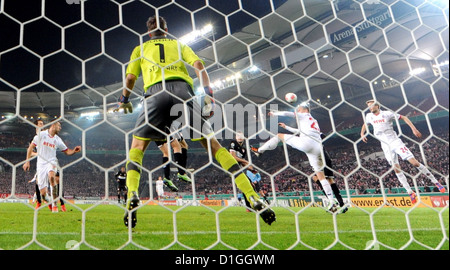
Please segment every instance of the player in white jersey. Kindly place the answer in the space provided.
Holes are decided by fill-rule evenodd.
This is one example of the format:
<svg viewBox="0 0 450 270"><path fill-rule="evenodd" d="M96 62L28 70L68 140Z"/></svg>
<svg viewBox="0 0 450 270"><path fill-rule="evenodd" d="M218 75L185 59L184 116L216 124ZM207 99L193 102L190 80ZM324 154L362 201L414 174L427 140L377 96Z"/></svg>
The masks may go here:
<svg viewBox="0 0 450 270"><path fill-rule="evenodd" d="M251 147L251 150L258 156L267 150L271 150L275 149L280 141L284 141L288 145L306 154L309 162L322 186L329 202L327 209L331 212L336 212L337 209L334 200L332 189L324 174L324 164L323 159L321 134L319 125L316 119L314 119L310 113L310 108L308 103L304 102L297 106L296 112L269 112L269 116L286 116L296 118L299 129L292 129L288 130L295 134L289 134L279 133L274 137L270 139L259 148ZM281 124L280 122L280 126L285 127L287 126Z"/></svg>
<svg viewBox="0 0 450 270"><path fill-rule="evenodd" d="M397 177L410 196L412 203L416 203L416 193L411 188L407 181L406 177L402 171L398 160L398 156L407 161L415 167L436 185L441 192L445 192L445 189L424 165L417 161L412 153L398 136L393 127L393 123L396 119L403 120L411 129L413 133L417 138L421 138L422 135L416 128L409 118L403 115L387 111L381 110L379 104L373 100L368 100L366 103L371 111L366 116L365 123L362 127L360 135L364 143L367 143L366 130L366 124L369 124L373 126L373 135L379 140L386 159L393 168Z"/></svg>
<svg viewBox="0 0 450 270"><path fill-rule="evenodd" d="M57 183L55 175L57 168L57 162L56 151L60 150L67 155L72 155L81 151L81 146L77 146L73 149L69 149L64 143L58 135L61 129L61 124L58 122L52 124L48 130L42 131L37 135L34 138L27 151L26 161L22 168L27 172L30 168L30 158L34 149L37 148L38 157L37 158L37 181L41 196L46 202L52 202L52 212L58 212L58 209L56 205L56 199L59 193L57 189ZM50 182L51 197L49 197L47 187Z"/></svg>
<svg viewBox="0 0 450 270"><path fill-rule="evenodd" d="M162 199L164 194L164 184L163 180L161 176L159 176L157 181L156 182L156 190L158 198L158 200Z"/></svg>

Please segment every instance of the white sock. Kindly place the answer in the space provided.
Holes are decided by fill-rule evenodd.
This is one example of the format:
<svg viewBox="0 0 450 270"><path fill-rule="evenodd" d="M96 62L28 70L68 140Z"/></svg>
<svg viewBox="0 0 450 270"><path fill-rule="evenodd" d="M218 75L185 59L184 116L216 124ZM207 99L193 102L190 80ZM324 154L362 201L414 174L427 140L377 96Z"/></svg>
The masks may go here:
<svg viewBox="0 0 450 270"><path fill-rule="evenodd" d="M416 168L435 184L438 182L434 176L428 169L427 167L422 164L420 164L419 167Z"/></svg>
<svg viewBox="0 0 450 270"><path fill-rule="evenodd" d="M55 188L54 186L50 186L50 193L52 205L52 207L56 207L56 202L57 194L55 197L54 190L55 192Z"/></svg>
<svg viewBox="0 0 450 270"><path fill-rule="evenodd" d="M275 149L280 141L281 140L277 137L279 136L274 136L276 137L273 137L266 142L260 147L258 148L258 152L261 153L262 153L267 150L271 150Z"/></svg>
<svg viewBox="0 0 450 270"><path fill-rule="evenodd" d="M396 175L399 181L401 182L402 186L406 189L408 193L412 193L413 192L408 182L406 177L403 172L399 172L401 173L396 173Z"/></svg>
<svg viewBox="0 0 450 270"><path fill-rule="evenodd" d="M333 202L334 197L333 196L333 192L331 186L327 180L325 178L324 180L320 180L320 182L326 195L330 202Z"/></svg>

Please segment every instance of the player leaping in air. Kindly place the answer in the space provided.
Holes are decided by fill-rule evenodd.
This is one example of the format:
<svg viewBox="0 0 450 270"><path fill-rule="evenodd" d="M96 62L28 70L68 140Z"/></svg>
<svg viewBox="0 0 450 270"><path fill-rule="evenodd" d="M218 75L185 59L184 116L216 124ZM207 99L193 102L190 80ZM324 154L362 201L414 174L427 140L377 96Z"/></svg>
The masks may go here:
<svg viewBox="0 0 450 270"><path fill-rule="evenodd" d="M363 124L360 135L364 143L367 143L366 130L366 124L369 124L373 126L373 135L380 141L383 152L386 159L393 168L398 179L409 195L413 204L417 201L415 192L411 188L406 177L402 171L398 160L398 156L407 161L415 167L436 185L440 192L444 193L445 189L425 166L419 162L417 160L412 153L398 136L393 127L393 122L397 119L403 120L411 129L413 133L417 138L421 138L422 134L417 129L408 117L403 115L394 113L390 111L381 110L379 103L374 100L368 100L366 103L370 110L365 119L365 124Z"/></svg>
<svg viewBox="0 0 450 270"><path fill-rule="evenodd" d="M278 133L277 136L271 138L259 148L251 147L251 150L258 156L266 151L275 149L280 141L284 142L295 149L305 153L307 156L309 162L321 184L329 203L326 207L329 212L337 212L337 207L334 202L333 192L329 182L326 179L324 172L324 164L322 154L322 140L319 125L316 119L314 119L310 113L310 107L308 103L303 102L297 106L295 114L294 112L281 111L279 112L269 112L269 116L284 116L293 117L297 119L298 130L296 130L296 134L290 134Z"/></svg>
<svg viewBox="0 0 450 270"><path fill-rule="evenodd" d="M129 99L132 90L138 77L142 74L144 83L144 98L143 102L146 109L142 111L136 122L136 130L133 137L128 157L127 168L127 177L128 197L127 210L124 217L125 226L135 227L137 221L136 208L139 203L138 190L144 153L151 140L167 140L167 134L162 132L181 116L173 116L171 109L180 107L182 116L187 120L190 133L190 140L198 140L201 144L217 161L223 169L231 173L237 186L245 195L250 202L253 209L259 212L262 219L269 225L275 220L275 213L260 199L258 194L253 189L244 172L239 172L240 168L237 162L229 152L218 141L215 137L211 126L206 118L202 116L200 105L193 100L193 80L189 75L185 63L194 67L197 76L207 95L205 105L214 105L213 92L210 86L209 77L202 61L193 51L190 47L166 36L168 29L164 18L160 16L151 16L147 22L150 40L136 47L131 54L130 61L126 71L125 87L120 98L119 109L123 109L125 113L132 112L132 104ZM194 129L194 123L199 123L202 130ZM187 111L189 117L185 117Z"/></svg>

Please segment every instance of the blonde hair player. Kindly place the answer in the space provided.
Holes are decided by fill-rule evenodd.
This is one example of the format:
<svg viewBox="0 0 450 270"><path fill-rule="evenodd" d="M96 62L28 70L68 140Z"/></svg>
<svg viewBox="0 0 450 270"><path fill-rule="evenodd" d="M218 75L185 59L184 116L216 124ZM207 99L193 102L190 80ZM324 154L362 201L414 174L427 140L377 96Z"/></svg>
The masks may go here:
<svg viewBox="0 0 450 270"><path fill-rule="evenodd" d="M406 177L402 171L398 160L398 156L407 161L415 167L436 185L440 192L445 192L445 187L440 184L429 170L415 158L413 154L398 136L393 127L393 123L396 119L403 120L411 129L413 133L417 138L421 138L422 135L416 128L409 118L403 115L380 109L380 104L374 100L368 100L366 103L370 111L366 116L365 121L362 127L360 135L363 142L367 143L366 130L367 130L366 125L371 124L373 127L373 135L380 141L383 152L386 159L393 168L398 179L409 195L413 204L417 203L416 194L411 188L407 181Z"/></svg>
<svg viewBox="0 0 450 270"><path fill-rule="evenodd" d="M327 210L333 213L338 210L334 200L333 192L330 184L327 180L324 173L324 165L322 153L322 139L319 125L316 119L314 119L310 113L310 107L307 102L303 102L296 107L296 112L278 111L280 112L269 112L269 116L286 116L296 118L299 129L294 130L296 134L290 134L278 133L277 136L271 138L259 148L251 147L251 151L257 156L263 153L267 150L271 150L275 149L280 141L284 141L288 145L306 154L310 165L313 169L322 186L328 200L329 202L327 207L326 205Z"/></svg>

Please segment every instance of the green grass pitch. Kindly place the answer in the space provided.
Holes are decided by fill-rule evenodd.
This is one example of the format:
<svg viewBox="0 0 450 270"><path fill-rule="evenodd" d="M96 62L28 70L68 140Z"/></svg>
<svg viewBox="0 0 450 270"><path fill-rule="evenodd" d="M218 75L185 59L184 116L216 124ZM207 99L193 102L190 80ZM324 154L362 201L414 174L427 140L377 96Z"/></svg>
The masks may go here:
<svg viewBox="0 0 450 270"><path fill-rule="evenodd" d="M278 219L270 226L266 224L252 212L248 212L242 207L171 206L143 205L138 210L138 224L131 232L123 223L124 208L117 205L67 205L68 212L51 213L46 207L36 212L31 205L19 203L1 203L0 208L0 248L5 250L22 249L40 250L45 249L65 250L75 243L80 243L79 248L83 250L96 249L106 250L119 249L129 250L144 249L156 250L161 249L175 250L196 249L227 250L231 249L244 250L248 249L261 250L277 249L282 250L290 249L297 250L320 249L345 250L351 249L362 250L375 238L380 242L370 249L402 249L413 250L434 249L449 250L449 208L351 208L347 213L334 216L317 207L301 208L293 208L273 207ZM34 225L37 233L33 235Z"/></svg>

